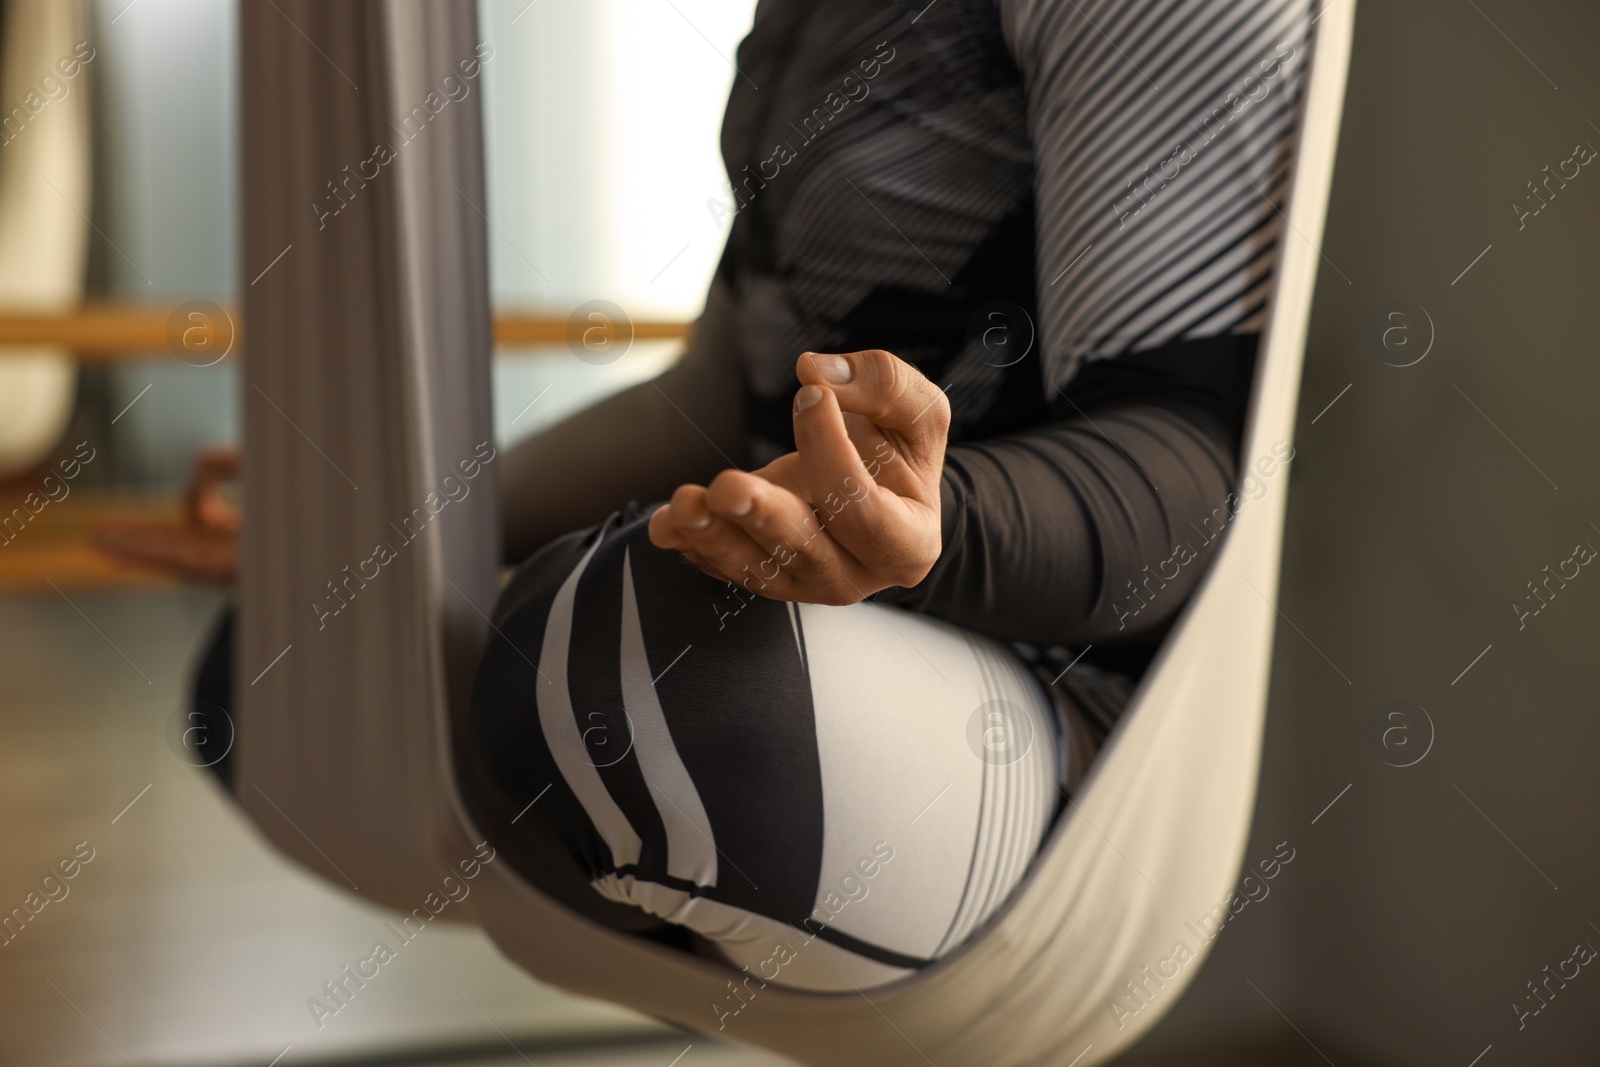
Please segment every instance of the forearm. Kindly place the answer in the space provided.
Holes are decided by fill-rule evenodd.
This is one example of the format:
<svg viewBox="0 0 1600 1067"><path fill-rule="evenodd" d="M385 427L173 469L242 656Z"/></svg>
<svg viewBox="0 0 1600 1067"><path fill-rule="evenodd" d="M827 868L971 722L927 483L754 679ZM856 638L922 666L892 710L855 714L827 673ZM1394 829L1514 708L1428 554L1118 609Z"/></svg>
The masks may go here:
<svg viewBox="0 0 1600 1067"><path fill-rule="evenodd" d="M934 570L915 589L886 591L883 598L998 637L1040 645L1077 645L1138 639L1172 620L1198 582L1232 514L1247 367L1233 354L1212 360L1212 367L1184 382L1141 370L1106 388L1082 390L1066 408L1073 414L1016 435L949 448L942 486L943 550ZM1195 371L1200 363L1191 350L1170 356L1169 365Z"/></svg>
<svg viewBox="0 0 1600 1067"><path fill-rule="evenodd" d="M715 284L685 357L659 377L623 391L508 449L501 462L502 511L506 561L519 562L559 535L597 522L631 499L645 503L666 499L680 483L707 481L722 468L742 464L744 433L739 377L732 340L732 304L725 289Z"/></svg>
<svg viewBox="0 0 1600 1067"><path fill-rule="evenodd" d="M1140 636L1170 619L1192 590L1215 545L1220 526L1212 511L1225 505L1233 456L1226 442L1170 410L1152 405L1095 411L1093 428L1085 420L1068 420L1010 438L950 449L944 477L945 548L931 575L915 589L893 594L890 599L991 635L1038 645L1078 645Z"/></svg>

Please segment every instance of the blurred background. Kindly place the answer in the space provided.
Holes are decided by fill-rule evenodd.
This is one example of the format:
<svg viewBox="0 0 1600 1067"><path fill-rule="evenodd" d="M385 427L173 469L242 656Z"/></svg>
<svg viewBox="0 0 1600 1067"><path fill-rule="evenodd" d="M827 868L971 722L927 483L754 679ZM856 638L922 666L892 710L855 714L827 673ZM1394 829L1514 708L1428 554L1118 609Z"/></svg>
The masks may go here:
<svg viewBox="0 0 1600 1067"><path fill-rule="evenodd" d="M1542 169L1600 141L1600 12L1575 0L1512 5L1501 0L1366 0L1357 19L1356 49L1302 392L1262 792L1249 859L1289 842L1296 860L1231 926L1190 993L1126 1062L1152 1064L1594 1064L1600 1031L1600 977L1583 976L1533 1004L1531 986L1582 943L1600 946L1600 796L1597 789L1600 591L1573 580L1532 620L1514 606L1581 542L1600 545L1595 290L1600 278L1600 180L1584 172L1531 219L1516 213ZM66 856L82 870L0 953L0 1063L73 1065L583 1063L716 1065L778 1063L538 986L470 929L431 929L384 981L318 1029L304 1001L380 936L388 915L283 860L170 739L198 649L220 598L116 566L89 548L88 533L107 514L173 515L195 449L238 439L239 374L233 358L202 368L174 359L168 320L188 300L234 308L246 286L238 251L235 8L226 0L4 0L0 13L0 491L0 908L11 909ZM496 436L506 444L668 365L700 304L727 230L717 131L753 0L479 0L488 167L491 277L501 340L494 369ZM559 333L575 306L598 297L616 302L657 335L606 367L525 340ZM1398 312L1416 345L1401 356L1382 338Z"/></svg>

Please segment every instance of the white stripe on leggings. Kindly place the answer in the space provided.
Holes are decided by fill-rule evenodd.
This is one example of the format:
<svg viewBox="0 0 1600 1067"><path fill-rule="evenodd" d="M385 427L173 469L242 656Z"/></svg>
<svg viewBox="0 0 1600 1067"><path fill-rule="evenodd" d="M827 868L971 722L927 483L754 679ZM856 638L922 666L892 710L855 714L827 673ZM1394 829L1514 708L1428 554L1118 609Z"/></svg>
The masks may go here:
<svg viewBox="0 0 1600 1067"><path fill-rule="evenodd" d="M619 867L638 863L642 841L604 785L585 748L574 715L568 681L568 665L576 588L601 539L597 539L559 589L548 613L540 657L540 671L550 682L536 687L538 711L545 741L564 779L576 795L594 825L611 850L614 864Z"/></svg>
<svg viewBox="0 0 1600 1067"><path fill-rule="evenodd" d="M634 730L634 749L646 784L662 820L667 838L667 873L706 887L717 885L718 858L711 826L701 799L673 741L653 681L640 619L629 551L624 550L620 653L621 687L624 705Z"/></svg>

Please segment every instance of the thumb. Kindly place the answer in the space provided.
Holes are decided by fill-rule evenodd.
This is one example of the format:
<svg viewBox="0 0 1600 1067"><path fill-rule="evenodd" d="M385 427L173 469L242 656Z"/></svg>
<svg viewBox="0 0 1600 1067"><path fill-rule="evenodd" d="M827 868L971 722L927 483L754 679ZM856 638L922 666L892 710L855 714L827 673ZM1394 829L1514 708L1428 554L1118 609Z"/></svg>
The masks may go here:
<svg viewBox="0 0 1600 1067"><path fill-rule="evenodd" d="M950 422L950 408L945 392L928 380L917 368L882 349L840 354L804 353L797 363L797 375L803 384L823 385L835 391L840 409L864 416L882 428L894 431L911 449L919 454L935 446L941 457Z"/></svg>

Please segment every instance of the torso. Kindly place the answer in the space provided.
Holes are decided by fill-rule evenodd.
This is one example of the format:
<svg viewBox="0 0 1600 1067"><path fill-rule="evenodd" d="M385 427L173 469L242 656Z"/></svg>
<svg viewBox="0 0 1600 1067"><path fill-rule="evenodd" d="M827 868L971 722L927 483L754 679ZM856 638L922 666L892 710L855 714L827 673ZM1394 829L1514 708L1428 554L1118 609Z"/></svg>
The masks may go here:
<svg viewBox="0 0 1600 1067"><path fill-rule="evenodd" d="M739 296L741 345L756 463L792 449L789 403L795 388L794 361L802 351L890 350L949 388L955 441L1030 425L1047 417L1037 360L1012 360L1027 341L1035 291L1032 161L1020 75L1005 48L994 0L940 0L959 11L912 24L903 4L828 0L812 3L762 0L750 36L743 42L722 136L725 164L736 187L733 231L721 269Z"/></svg>
<svg viewBox="0 0 1600 1067"><path fill-rule="evenodd" d="M1161 348L1180 350L1189 342L1260 331L1283 220L1273 202L1285 189L1310 11L1309 0L1138 0L1089 6L1122 41L1115 43L1075 5L1040 0L759 0L752 31L742 44L721 138L735 220L720 271L735 293L753 463L790 451L795 359L804 351L891 350L948 390L952 443L1024 430L1061 414L1063 390L1086 363Z"/></svg>

